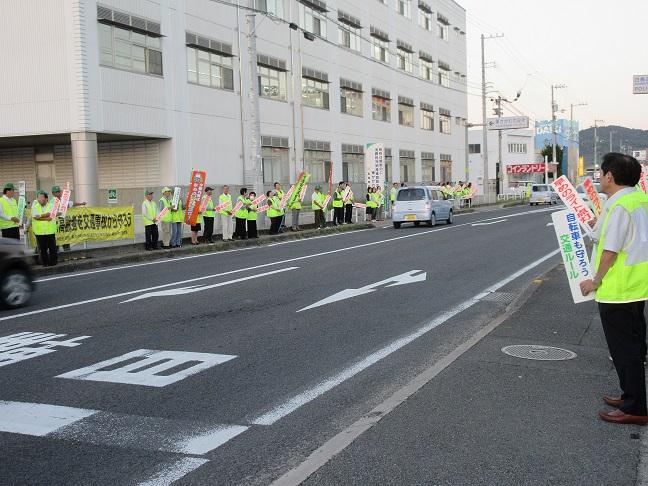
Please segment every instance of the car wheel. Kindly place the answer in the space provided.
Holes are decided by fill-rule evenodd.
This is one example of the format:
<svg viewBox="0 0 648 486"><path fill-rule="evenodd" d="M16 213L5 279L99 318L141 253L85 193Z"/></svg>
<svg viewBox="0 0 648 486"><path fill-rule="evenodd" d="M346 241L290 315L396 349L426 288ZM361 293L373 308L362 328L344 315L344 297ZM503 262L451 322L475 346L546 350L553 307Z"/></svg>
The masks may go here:
<svg viewBox="0 0 648 486"><path fill-rule="evenodd" d="M428 224L431 228L432 227L436 226L436 217L434 213L432 213L430 217L430 221L429 219Z"/></svg>
<svg viewBox="0 0 648 486"><path fill-rule="evenodd" d="M446 221L447 224L452 224L453 222L453 211L451 211L450 210L449 215Z"/></svg>
<svg viewBox="0 0 648 486"><path fill-rule="evenodd" d="M401 223L399 222L395 222L394 221L393 226L396 229L400 229L401 225Z"/></svg>
<svg viewBox="0 0 648 486"><path fill-rule="evenodd" d="M32 292L32 287L29 276L25 271L17 269L11 269L2 278L0 285L0 304L7 308L16 308L25 305L30 300Z"/></svg>

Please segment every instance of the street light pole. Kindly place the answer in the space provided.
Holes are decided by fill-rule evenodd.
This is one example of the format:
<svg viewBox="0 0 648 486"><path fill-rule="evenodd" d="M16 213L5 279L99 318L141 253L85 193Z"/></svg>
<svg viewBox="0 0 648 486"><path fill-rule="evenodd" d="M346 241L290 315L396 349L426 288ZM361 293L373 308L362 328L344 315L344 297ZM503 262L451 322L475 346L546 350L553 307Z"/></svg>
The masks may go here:
<svg viewBox="0 0 648 486"><path fill-rule="evenodd" d="M487 119L486 96L486 73L485 50L485 40L503 37L503 34L501 34L486 36L482 33L481 38L481 56L482 78L482 113L483 135L482 151L483 161L483 188L484 202L489 193L488 182L488 140Z"/></svg>
<svg viewBox="0 0 648 486"><path fill-rule="evenodd" d="M575 103L570 104L570 141L574 143L576 142L576 137L574 131L574 120L573 113L574 107L586 106L589 104L586 102ZM577 167L579 163L578 161L579 157L576 157L576 167L569 167L568 173L569 171L572 177L569 178L574 182L576 181L578 174L578 169ZM580 139L579 141L579 148L580 146ZM577 153L580 155L580 152Z"/></svg>
<svg viewBox="0 0 648 486"><path fill-rule="evenodd" d="M563 84L558 85L552 85L551 88L552 119L552 146L553 144L552 153L552 161L558 168L557 155L557 145L556 122L556 118L557 106L555 102L555 97L554 93L556 89L561 89L567 87Z"/></svg>
<svg viewBox="0 0 648 486"><path fill-rule="evenodd" d="M595 119L594 124L594 170L595 178L597 173L598 165L598 140L597 133L598 123L604 123L604 120L601 120Z"/></svg>

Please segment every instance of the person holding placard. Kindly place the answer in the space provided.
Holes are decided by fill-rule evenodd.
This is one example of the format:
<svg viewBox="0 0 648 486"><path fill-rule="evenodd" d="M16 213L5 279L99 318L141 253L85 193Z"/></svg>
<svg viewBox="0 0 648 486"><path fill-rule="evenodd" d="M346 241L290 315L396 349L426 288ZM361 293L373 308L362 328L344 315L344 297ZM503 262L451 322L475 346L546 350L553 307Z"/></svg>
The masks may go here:
<svg viewBox="0 0 648 486"><path fill-rule="evenodd" d="M3 190L3 194L0 200L0 228L2 237L7 238L20 239L20 234L19 227L21 223L18 217L18 205L14 197L15 188L13 183L5 183Z"/></svg>
<svg viewBox="0 0 648 486"><path fill-rule="evenodd" d="M252 191L249 194L248 201L249 205L246 219L247 221L247 232L248 238L254 239L258 239L257 224L257 214L258 204L253 204L253 201L257 198L256 193Z"/></svg>
<svg viewBox="0 0 648 486"><path fill-rule="evenodd" d="M597 225L598 241L594 248L594 264L596 272L593 279L584 281L580 284L583 295L596 291L596 300L610 354L616 369L622 394L618 396L604 396L602 400L616 410L598 413L602 420L614 423L648 424L648 412L646 402L645 368L646 335L645 302L648 298L648 196L635 189L641 173L641 167L637 160L630 156L618 153L609 153L604 156L600 171L601 189L608 197L601 220Z"/></svg>
<svg viewBox="0 0 648 486"><path fill-rule="evenodd" d="M182 246L183 228L184 220L185 216L182 201L181 199L178 199L177 206L171 208L171 212L172 216L171 237L170 246L173 248L179 248ZM198 222L198 228L200 225Z"/></svg>
<svg viewBox="0 0 648 486"><path fill-rule="evenodd" d="M214 202L212 198L213 194L213 188L208 186L205 190L205 194L202 198L208 198L203 215L203 221L204 225L203 234L203 241L210 244L213 243L213 232L215 213L215 207Z"/></svg>
<svg viewBox="0 0 648 486"><path fill-rule="evenodd" d="M172 195L172 190L168 187L164 187L162 190L162 196L159 201L158 206L158 214L167 209L160 221L160 225L162 234L162 247L167 250L170 249L170 245L172 233L172 211L171 213L172 205L171 201Z"/></svg>
<svg viewBox="0 0 648 486"><path fill-rule="evenodd" d="M353 191L350 183L346 182L345 193L346 197L344 199L344 203L345 211L344 220L345 224L351 224L352 222L353 209L354 197Z"/></svg>
<svg viewBox="0 0 648 486"><path fill-rule="evenodd" d="M321 185L316 185L313 193L311 197L313 212L314 210L315 225L318 230L324 228L326 224L325 213L326 207L325 209L324 204L326 197L321 191Z"/></svg>
<svg viewBox="0 0 648 486"><path fill-rule="evenodd" d="M145 231L145 250L150 251L158 249L158 240L159 236L156 218L157 218L157 209L156 205L153 201L153 191L149 190L145 190L145 198L142 204L142 209L141 216Z"/></svg>
<svg viewBox="0 0 648 486"><path fill-rule="evenodd" d="M48 195L42 190L37 192L37 198L32 204L31 208L32 226L32 230L36 238L41 264L46 267L56 265L58 259L56 239L57 225L56 219L52 218L51 214L53 207L52 202L48 200Z"/></svg>
<svg viewBox="0 0 648 486"><path fill-rule="evenodd" d="M344 187L344 182L340 182L338 186L333 195L333 203L332 203L334 214L334 225L336 226L344 224L344 204L343 199Z"/></svg>
<svg viewBox="0 0 648 486"><path fill-rule="evenodd" d="M54 185L51 189L52 196L60 200L62 199L62 191L59 185ZM74 207L84 206L88 203L84 202L76 202L70 199L67 202L67 209ZM70 251L70 244L63 244L62 247L64 251Z"/></svg>
<svg viewBox="0 0 648 486"><path fill-rule="evenodd" d="M271 234L279 234L282 220L283 216L283 210L280 209L280 205L281 199L278 195L278 191L268 191L266 195L268 199L269 208L267 214L271 221L271 226L269 232Z"/></svg>
<svg viewBox="0 0 648 486"><path fill-rule="evenodd" d="M219 206L225 206L218 210L222 229L222 237L223 241L232 241L233 230L232 211L233 207L231 194L228 193L230 189L228 185L223 185L223 192L219 197Z"/></svg>

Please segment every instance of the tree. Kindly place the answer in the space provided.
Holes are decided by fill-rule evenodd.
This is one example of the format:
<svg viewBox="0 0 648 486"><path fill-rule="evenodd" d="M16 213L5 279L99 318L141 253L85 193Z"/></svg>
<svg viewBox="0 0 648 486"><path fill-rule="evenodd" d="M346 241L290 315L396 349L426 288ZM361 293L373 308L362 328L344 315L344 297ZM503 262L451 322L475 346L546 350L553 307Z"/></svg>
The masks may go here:
<svg viewBox="0 0 648 486"><path fill-rule="evenodd" d="M557 167L557 174L554 175L554 178L559 178L562 174L563 147L557 144L556 149L556 154L558 162ZM541 153L542 157L547 156L549 163L553 163L553 145L545 145Z"/></svg>

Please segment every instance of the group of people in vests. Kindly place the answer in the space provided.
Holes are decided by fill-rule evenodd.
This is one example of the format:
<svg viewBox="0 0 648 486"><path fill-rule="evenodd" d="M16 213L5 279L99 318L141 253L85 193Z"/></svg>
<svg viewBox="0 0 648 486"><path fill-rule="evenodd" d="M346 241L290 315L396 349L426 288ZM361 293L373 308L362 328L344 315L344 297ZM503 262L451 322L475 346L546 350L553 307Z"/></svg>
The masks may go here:
<svg viewBox="0 0 648 486"><path fill-rule="evenodd" d="M464 183L460 180L457 185L454 185L450 182L446 182L442 184L440 189L442 194L445 199L472 199L473 195L472 182Z"/></svg>

